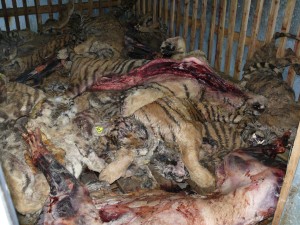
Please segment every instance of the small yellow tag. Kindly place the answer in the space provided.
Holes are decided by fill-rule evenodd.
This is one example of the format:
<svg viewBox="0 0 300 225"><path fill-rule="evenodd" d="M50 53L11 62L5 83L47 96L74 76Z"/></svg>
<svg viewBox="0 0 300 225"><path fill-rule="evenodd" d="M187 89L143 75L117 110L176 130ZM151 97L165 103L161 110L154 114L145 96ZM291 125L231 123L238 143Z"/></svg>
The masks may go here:
<svg viewBox="0 0 300 225"><path fill-rule="evenodd" d="M101 134L102 133L104 128L100 126L96 126L96 130L98 134Z"/></svg>

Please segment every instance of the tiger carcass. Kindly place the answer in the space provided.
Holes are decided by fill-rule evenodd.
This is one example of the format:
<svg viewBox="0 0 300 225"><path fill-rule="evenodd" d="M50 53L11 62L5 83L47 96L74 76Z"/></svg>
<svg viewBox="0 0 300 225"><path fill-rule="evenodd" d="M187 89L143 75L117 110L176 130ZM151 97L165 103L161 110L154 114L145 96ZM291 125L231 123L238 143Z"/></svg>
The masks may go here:
<svg viewBox="0 0 300 225"><path fill-rule="evenodd" d="M203 133L212 133L206 130L203 123L209 116L212 122L239 123L259 114L264 110L264 97L242 92L239 88L223 80L213 72L206 63L195 58L186 58L182 62L169 59L161 59L152 61L144 66L123 75L117 75L113 72L110 74L108 70L103 73L100 69L95 73L95 77L90 81L88 85L83 84L83 87L92 90L123 90L141 84L153 83L154 84L142 89L137 88L136 93L133 89L129 89L129 93L133 90L132 94L125 94L123 106L122 116L128 118L132 116L146 126L149 133L153 133L156 138L160 139L178 149L183 159L184 164L188 168L191 178L202 188L211 188L214 184L214 179L209 171L198 163L199 157L198 150L202 144ZM222 112L214 116L201 114L200 107L204 101L209 101L218 106L213 107L212 113L217 113L219 106ZM177 83L177 88L173 89L178 80L186 79L188 83ZM160 85L168 80L173 82L174 86L166 84ZM75 91L79 90L80 84L77 83ZM124 67L128 61L121 64L120 68ZM107 178L109 173L103 172ZM97 77L97 82L93 84L93 82ZM213 127L211 123L208 127Z"/></svg>
<svg viewBox="0 0 300 225"><path fill-rule="evenodd" d="M280 33L276 32L271 41L260 48L255 52L252 58L248 59L245 65L243 77L240 83L243 86L254 93L262 95L268 99L268 103L266 109L259 118L257 123L252 125L258 129L264 129L279 136L283 134L287 130L292 129L291 142L292 142L296 134L297 125L300 119L300 107L298 103L295 103L295 94L293 88L286 82L284 80L282 76L283 69L289 66L296 71L299 66L300 59L292 49L284 49L282 57L276 55L278 48L276 45L276 39L283 37L287 37L300 41L298 36L288 33ZM270 141L273 135L268 135L271 137L265 137Z"/></svg>

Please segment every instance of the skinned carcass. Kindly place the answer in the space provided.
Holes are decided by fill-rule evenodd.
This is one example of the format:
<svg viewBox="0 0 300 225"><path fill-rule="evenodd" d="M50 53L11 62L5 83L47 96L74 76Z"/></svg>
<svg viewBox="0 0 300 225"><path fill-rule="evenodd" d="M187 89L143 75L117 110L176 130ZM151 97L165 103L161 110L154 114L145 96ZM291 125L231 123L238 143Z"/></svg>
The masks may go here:
<svg viewBox="0 0 300 225"><path fill-rule="evenodd" d="M230 225L239 224L254 224L270 216L274 213L278 199L279 191L283 178L285 165L271 157L284 151L289 134L269 145L255 147L247 149L238 149L226 156L223 161L216 169L218 192L206 198L196 195L176 194L159 191L151 191L118 196L113 194L100 197L95 194L92 202L87 190L63 166L59 164L43 145L39 130L22 135L31 147L31 156L35 165L45 174L51 187L50 196L40 217L39 224L45 224L49 223L56 224L172 224L226 224Z"/></svg>
<svg viewBox="0 0 300 225"><path fill-rule="evenodd" d="M160 191L150 191L138 193L134 193L123 196L117 196L113 195L100 198L94 197L94 202L99 212L101 219L108 224L191 224L206 225L220 224L224 225L251 224L255 224L260 221L273 215L275 211L278 199L281 184L283 180L285 165L280 162L270 158L272 154L282 153L289 134L270 145L235 150L224 158L223 162L217 166L216 170L217 184L219 192L205 198L195 195L177 194Z"/></svg>
<svg viewBox="0 0 300 225"><path fill-rule="evenodd" d="M45 204L39 219L38 218L37 224L92 224L90 225L98 224L102 224L101 221L89 195L88 190L80 184L72 174L55 159L42 143L40 130L36 130L35 133L31 132L22 135L30 147L30 152L34 165L38 167L44 174L50 186L50 194Z"/></svg>

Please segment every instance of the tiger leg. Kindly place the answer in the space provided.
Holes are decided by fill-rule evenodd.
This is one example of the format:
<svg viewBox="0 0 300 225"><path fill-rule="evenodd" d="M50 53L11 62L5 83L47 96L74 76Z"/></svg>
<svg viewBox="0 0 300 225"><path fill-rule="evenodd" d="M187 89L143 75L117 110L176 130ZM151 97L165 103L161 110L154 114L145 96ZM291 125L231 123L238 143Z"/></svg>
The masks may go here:
<svg viewBox="0 0 300 225"><path fill-rule="evenodd" d="M183 126L182 126L178 136L178 144L179 150L181 154L182 160L190 174L191 180L195 182L204 192L211 192L215 190L215 179L213 175L209 171L209 170L202 166L199 162L199 157L198 150L202 144L202 133L199 128L200 124L199 123L197 127L191 123L187 123Z"/></svg>
<svg viewBox="0 0 300 225"><path fill-rule="evenodd" d="M112 183L121 177L124 176L128 168L133 161L135 157L132 151L124 148L121 148L118 152L118 153L115 160L112 162L100 173L99 178L101 180L103 180L111 184Z"/></svg>

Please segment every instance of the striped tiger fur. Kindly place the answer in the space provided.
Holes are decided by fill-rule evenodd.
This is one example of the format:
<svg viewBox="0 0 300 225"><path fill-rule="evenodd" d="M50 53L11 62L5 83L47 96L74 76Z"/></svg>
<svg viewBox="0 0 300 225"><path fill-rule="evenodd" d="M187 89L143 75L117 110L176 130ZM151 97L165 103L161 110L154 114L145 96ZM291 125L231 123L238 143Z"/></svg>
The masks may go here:
<svg viewBox="0 0 300 225"><path fill-rule="evenodd" d="M227 149L228 150L243 146L243 141L240 137L239 132L234 124L229 125L225 123L217 122L206 122L202 114L190 100L173 97L163 97L139 109L133 114L136 119L144 124L147 128L153 132L156 137L160 139L168 146L179 151L183 162L189 172L191 179L200 187L208 190L214 187L214 176L202 165L198 162L210 152L210 154L216 154L216 152L211 153L210 150L203 149L203 144L207 139L209 145L217 145L219 150Z"/></svg>
<svg viewBox="0 0 300 225"><path fill-rule="evenodd" d="M117 18L108 14L104 14L98 17L92 17L84 16L80 15L81 19L79 30L76 35L82 42L74 48L75 53L80 54L93 54L100 58L104 59L109 58L118 58L123 56L124 41L125 29L120 23ZM72 23L72 20L69 22Z"/></svg>
<svg viewBox="0 0 300 225"><path fill-rule="evenodd" d="M4 31L0 31L0 40L1 42L12 43L19 45L20 45L31 40L37 36L37 33L34 32L28 29L23 29L25 30L13 30L9 32Z"/></svg>
<svg viewBox="0 0 300 225"><path fill-rule="evenodd" d="M269 100L269 104L272 102L276 103L280 102L280 104L285 103L291 103L295 101L295 95L294 91L291 86L290 86L281 78L275 77L272 75L267 75L267 73L262 73L257 71L254 74L253 72L244 87L253 92L264 96Z"/></svg>
<svg viewBox="0 0 300 225"><path fill-rule="evenodd" d="M4 90L3 96L6 96L0 104L1 108L0 109L0 122L15 120L25 116L29 116L29 114L34 107L39 103L43 101L46 97L45 93L41 90L35 89L26 85L14 82L7 82Z"/></svg>
<svg viewBox="0 0 300 225"><path fill-rule="evenodd" d="M15 58L17 56L18 52L18 47L25 43L33 40L37 35L36 33L26 29L24 30L15 30L8 32L4 31L0 31L0 49L1 47L0 56L0 62L4 62L7 60L11 60Z"/></svg>
<svg viewBox="0 0 300 225"><path fill-rule="evenodd" d="M122 108L121 113L123 117L128 117L133 115L138 110L149 104L166 97L171 98L188 99L196 110L190 112L195 114L195 118L202 123L209 122L225 123L234 125L241 124L244 120L248 121L249 117L253 119L252 109L248 109L247 100L243 100L239 105L236 105L234 110L223 107L223 105L231 103L225 98L218 98L219 102L205 97L205 90L203 90L195 80L181 78L177 80L166 80L158 82L153 82L135 87L123 92L121 96ZM188 109L192 107L184 107Z"/></svg>
<svg viewBox="0 0 300 225"><path fill-rule="evenodd" d="M45 178L41 173L37 173L26 163L25 158L24 152L26 152L27 147L25 142L22 137L20 129L19 121L13 125L9 122L0 123L0 148L1 156L0 161L5 177L7 184L11 194L14 205L17 211L23 215L33 213L41 209L45 201L49 194L49 187Z"/></svg>
<svg viewBox="0 0 300 225"><path fill-rule="evenodd" d="M294 91L288 84L284 82L282 76L282 72L285 67L290 66L297 68L299 64L300 60L296 55L291 49L286 50L284 57L280 58L276 58L277 46L276 48L275 43L276 39L283 37L287 37L300 41L300 38L295 35L288 33L282 33L276 32L274 36L270 43L267 44L257 51L255 53L252 59L248 60L245 66L242 81L241 79L240 84L249 90L255 93L260 94L268 98L268 100L273 101L280 100L281 103L285 102L293 102L295 99Z"/></svg>
<svg viewBox="0 0 300 225"><path fill-rule="evenodd" d="M281 78L281 74L284 68L288 66L295 65L299 65L300 61L294 52L290 49L285 50L284 56L280 58L276 58L277 50L276 44L276 40L279 38L285 37L293 39L300 42L300 38L293 34L280 32L276 32L270 42L266 44L255 52L252 58L247 61L244 67L244 72L241 84L242 86L246 86L246 84L251 77L255 73L262 73L265 75L270 75L277 76Z"/></svg>
<svg viewBox="0 0 300 225"><path fill-rule="evenodd" d="M74 55L71 59L72 65L70 71L71 77L70 81L71 85L67 93L68 96L73 98L79 95L85 91L100 77L110 74L121 74L126 73L145 64L150 61L142 59L140 60L130 59L126 60L122 59L110 60L104 60L96 58L87 57L80 55Z"/></svg>
<svg viewBox="0 0 300 225"><path fill-rule="evenodd" d="M5 75L1 73L0 74L0 104L4 102L6 102L7 98L7 83L8 81Z"/></svg>
<svg viewBox="0 0 300 225"><path fill-rule="evenodd" d="M178 139L174 139L170 142L166 137L166 133L170 134L176 132L171 127L184 125L180 120L175 126L173 120L168 121L168 126L172 130L164 133L160 133L154 132L144 121L134 122L137 118L136 115L139 110L133 114L135 115L123 119L118 117L118 114L104 113L107 115L102 117L104 108L109 109L107 112L112 110L111 107L115 108L113 103L107 103L108 105L105 104L103 108L98 107L98 110L90 110L80 113L75 120L78 126L88 137L96 134L95 126L100 125L103 130L100 135L101 135L99 150L104 158L112 159L115 164L113 155L117 152L120 146L130 148L131 150L135 149L137 156L141 157L139 151L145 147L149 150L150 146L156 146L156 139L160 140L167 146L173 149L177 149L178 145L182 147L182 140L177 137L184 135L182 132L191 132L190 139L201 140L202 144L195 148L195 149L201 160L205 161L205 159L212 158L216 160L211 163L216 163L229 151L238 147L245 146L245 142L241 139L239 131L240 131L235 124L216 122L205 122L200 126L203 126L203 138L199 133L194 134L193 129L183 131L179 130L177 136L173 134L173 137ZM110 176L107 172L100 173L100 178L110 182L114 181L112 173ZM148 110L149 105L157 104L162 100L158 100L144 107L147 114L152 114ZM160 124L154 123L150 125L154 129L157 127L165 127L165 124ZM160 121L165 115L170 116L167 111L164 111L159 114ZM185 104L177 107L183 108L182 112L188 109ZM175 114L168 107L164 110L170 110L170 114ZM199 123L199 121L193 121L190 123ZM190 147L187 151L194 151ZM202 116L200 112L198 117ZM101 119L96 116L100 115ZM194 109L196 113L198 109ZM172 177L176 180L178 178Z"/></svg>
<svg viewBox="0 0 300 225"><path fill-rule="evenodd" d="M213 174L215 173L215 169L218 164L223 161L224 156L234 149L241 147L249 146L243 138L247 139L247 138L256 135L256 130L251 130L252 133L250 135L250 131L242 138L241 139L240 129L238 129L233 125L217 122L204 122L203 125L205 132L202 138L202 143L201 147L198 151L199 157L199 163L205 168L209 170ZM189 179L189 172L186 170L185 165L182 161L181 153L178 151L174 151L174 148L171 148L163 142L160 142L159 146L155 150L153 155L151 161L156 171L160 173L164 178L178 182L183 182ZM252 141L258 141L256 139Z"/></svg>
<svg viewBox="0 0 300 225"><path fill-rule="evenodd" d="M291 87L283 81L282 76L282 72L285 67L290 66L298 71L300 60L294 51L290 49L286 49L283 57L279 58L276 58L277 49L276 44L276 40L279 38L285 37L293 39L300 42L300 37L289 33L276 32L273 37L271 41L255 52L254 56L249 60L245 64L243 77L240 84L255 93L261 94L268 98L269 100L274 99L280 99L285 102L293 102L295 98L294 93Z"/></svg>
<svg viewBox="0 0 300 225"><path fill-rule="evenodd" d="M29 50L17 55L14 59L8 61L2 64L0 70L2 70L4 74L11 79L13 79L18 75L26 71L31 69L47 60L47 58L54 56L58 50L63 48L72 43L73 43L74 39L73 35L67 34L59 35L50 36L50 39L42 36L38 36L38 40L33 41L27 44L30 46ZM38 46L34 45L34 42L41 43ZM19 49L26 48L25 46L21 45Z"/></svg>
<svg viewBox="0 0 300 225"><path fill-rule="evenodd" d="M247 117L251 117L254 116L250 106L250 110L246 100L243 100L234 106L234 108L224 106L227 104L231 104L227 97L221 98L215 91L213 95L217 95L216 100L213 100L212 96L205 94L206 90L202 88L196 80L180 78L182 79L170 80L166 80L158 82L153 82L135 87L132 88L123 94L122 115L126 117L131 116L135 111L144 106L157 100L157 99L169 96L170 97L174 96L180 98L187 98L194 102L200 113L202 113L203 121L212 121L230 123L239 123Z"/></svg>
<svg viewBox="0 0 300 225"><path fill-rule="evenodd" d="M273 38L270 43L268 43L264 46L256 51L252 59L248 60L245 65L243 77L239 84L247 89L257 94L263 95L267 98L268 102L266 109L258 118L258 119L255 123L251 124L244 129L253 130L252 127L256 127L257 132L267 131L273 135L266 134L265 143L269 143L273 140L274 134L281 136L288 130L293 130L290 141L293 142L296 134L295 130L300 118L300 110L299 104L295 103L295 93L291 86L284 81L282 77L282 72L285 67L290 66L298 72L299 64L299 59L293 50L289 49L285 49L284 56L280 58L276 58L277 49L276 44L276 39L283 37L292 38L299 42L300 38L292 34L286 33L275 33Z"/></svg>
<svg viewBox="0 0 300 225"><path fill-rule="evenodd" d="M239 125L247 118L246 112L237 110L236 115L232 112L228 112L217 105L212 105L207 101L201 102L202 91L197 81L188 79L182 79L180 80L172 80L160 82L155 82L135 87L123 92L109 91L90 93L85 93L85 95L89 94L89 102L93 109L82 112L77 115L75 122L80 129L83 135L87 138L96 134L95 127L98 124L101 128L101 148L108 156L106 157L111 157L107 150L116 151L121 146L130 146L131 149L140 149L141 143L139 138L143 137L143 144L147 138L149 143L158 143L154 140L159 140L172 149L177 149L181 152L185 150L191 152L196 151L201 159L214 158L219 159L230 150L243 146L247 143L247 139L243 140L240 133L243 127ZM197 142L194 145L185 147L189 142ZM143 125L134 126L136 120ZM189 141L187 142L180 136L188 137ZM144 133L149 135L144 136L138 136Z"/></svg>
<svg viewBox="0 0 300 225"><path fill-rule="evenodd" d="M253 95L250 99L236 98L221 92L217 94L215 91L212 93L200 87L196 80L184 79L167 81L153 82L132 88L126 91L122 96L122 116L132 116L143 123L148 130L149 133L153 132L155 137L162 141L168 148L177 149L193 180L201 187L205 187L202 182L210 181L209 175L206 170L208 168L212 173L213 164L219 162L225 154L229 151L236 148L243 147L252 142L254 131L241 135L248 121L255 121L257 114L253 108L257 104L259 112L260 104L265 101L260 102L260 96ZM211 167L208 166L207 162L211 162ZM199 175L204 171L204 175ZM200 165L196 162L201 161Z"/></svg>

